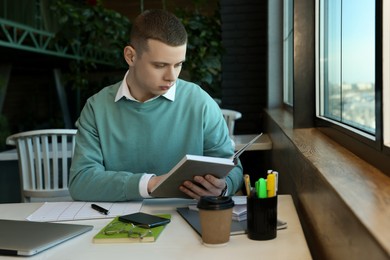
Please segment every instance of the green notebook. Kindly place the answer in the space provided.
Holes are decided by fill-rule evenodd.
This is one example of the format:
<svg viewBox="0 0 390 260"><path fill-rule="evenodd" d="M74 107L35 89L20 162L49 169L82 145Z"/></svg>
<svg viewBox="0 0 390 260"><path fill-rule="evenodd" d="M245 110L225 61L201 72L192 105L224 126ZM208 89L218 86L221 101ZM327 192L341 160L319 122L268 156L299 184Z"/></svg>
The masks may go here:
<svg viewBox="0 0 390 260"><path fill-rule="evenodd" d="M118 220L118 217L116 217L93 237L93 243L137 243L152 242L156 241L158 237L164 229L166 225L156 227L148 229L142 228L135 226L130 223L125 223ZM168 214L160 214L156 216L158 216L170 219L172 215Z"/></svg>

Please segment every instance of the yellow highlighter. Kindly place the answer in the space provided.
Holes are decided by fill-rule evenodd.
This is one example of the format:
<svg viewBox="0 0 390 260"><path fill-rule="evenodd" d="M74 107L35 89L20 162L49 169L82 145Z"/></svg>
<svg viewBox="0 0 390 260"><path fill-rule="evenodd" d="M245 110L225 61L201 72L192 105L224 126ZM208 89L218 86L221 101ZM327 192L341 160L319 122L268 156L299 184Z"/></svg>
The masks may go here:
<svg viewBox="0 0 390 260"><path fill-rule="evenodd" d="M267 197L272 197L276 196L276 179L275 174L272 173L267 175Z"/></svg>

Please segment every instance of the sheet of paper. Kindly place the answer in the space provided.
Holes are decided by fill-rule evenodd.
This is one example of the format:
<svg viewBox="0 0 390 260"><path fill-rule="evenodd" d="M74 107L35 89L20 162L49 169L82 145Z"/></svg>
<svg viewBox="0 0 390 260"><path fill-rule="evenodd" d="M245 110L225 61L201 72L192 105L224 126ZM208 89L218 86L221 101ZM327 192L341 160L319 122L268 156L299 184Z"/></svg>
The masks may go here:
<svg viewBox="0 0 390 260"><path fill-rule="evenodd" d="M72 202L45 202L42 206L29 216L26 219L30 221L48 222L61 221L79 220L88 219L111 218L121 215L129 214L139 212L142 206L142 201L138 202L118 202L114 203L108 202L84 202L74 201ZM91 208L91 204L96 204L104 208L109 210L109 214L105 215Z"/></svg>

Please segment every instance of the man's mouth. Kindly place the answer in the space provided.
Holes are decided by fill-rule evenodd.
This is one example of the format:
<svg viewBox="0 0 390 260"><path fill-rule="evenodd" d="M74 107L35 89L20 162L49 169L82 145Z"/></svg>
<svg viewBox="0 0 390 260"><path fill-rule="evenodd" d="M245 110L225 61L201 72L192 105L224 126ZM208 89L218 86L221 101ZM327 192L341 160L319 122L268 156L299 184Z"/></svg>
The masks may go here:
<svg viewBox="0 0 390 260"><path fill-rule="evenodd" d="M165 91L169 90L171 86L160 86L160 90Z"/></svg>

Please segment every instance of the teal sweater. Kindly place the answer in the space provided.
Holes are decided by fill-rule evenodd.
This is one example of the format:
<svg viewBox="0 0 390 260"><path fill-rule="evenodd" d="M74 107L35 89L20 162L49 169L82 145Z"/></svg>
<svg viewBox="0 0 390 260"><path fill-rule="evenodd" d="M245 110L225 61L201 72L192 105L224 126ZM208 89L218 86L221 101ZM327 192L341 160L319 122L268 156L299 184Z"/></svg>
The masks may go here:
<svg viewBox="0 0 390 260"><path fill-rule="evenodd" d="M225 121L217 104L209 95L196 85L179 79L176 83L176 93L175 100L171 101L162 96L150 102L140 103L123 98L115 103L114 100L121 82L105 88L87 100L78 121L78 130L75 151L70 171L70 179L69 188L71 195L75 200L94 201L122 201L143 199L139 193L139 182L141 177L145 172L160 175L167 173L186 154L201 155L230 158L234 152ZM241 162L229 174L226 179L229 191L232 195L241 188L243 178Z"/></svg>

